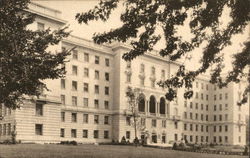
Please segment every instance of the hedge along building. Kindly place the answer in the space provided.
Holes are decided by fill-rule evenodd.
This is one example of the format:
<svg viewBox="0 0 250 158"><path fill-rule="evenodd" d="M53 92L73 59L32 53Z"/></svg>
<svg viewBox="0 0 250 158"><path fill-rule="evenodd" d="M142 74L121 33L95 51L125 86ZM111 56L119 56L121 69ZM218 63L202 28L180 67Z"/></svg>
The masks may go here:
<svg viewBox="0 0 250 158"><path fill-rule="evenodd" d="M38 98L32 97L27 97L24 104L20 109L13 111L1 106L0 113L1 117L0 124L0 141L12 138L11 133L16 133L16 139L25 142L35 142L42 143L51 142L70 141L74 140L78 142L86 143L119 141L124 136L131 142L134 138L134 129L131 125L131 119L127 114L129 113L126 92L128 86L135 88L140 88L143 98L138 105L139 114L140 116L139 120L142 124L142 128L138 129L138 137L148 137L148 143L157 143L162 144L177 141L183 138L192 143L201 143L236 144L245 145L246 125L244 119L248 106L237 107L236 104L242 92L243 83L238 85L231 83L227 88L219 89L210 84L206 76L202 76L197 79L194 84L194 97L189 100L184 100L183 95L183 89L178 89L178 97L172 102L166 101L164 97L166 90L158 86L156 82L166 79L175 73L180 63L170 61L166 58L163 58L158 55L157 51L153 51L137 58L131 62L126 62L122 59L122 55L130 49L129 45L117 43L109 45L96 45L91 41L75 36L71 36L66 39L56 46L50 48L51 53L64 49L76 48L68 58L69 62L65 63L67 73L65 78L54 80L46 80L45 82L50 91L45 91L43 95ZM66 21L62 20L60 12L54 9L33 3L31 3L28 11L36 14L36 21L29 27L33 29L42 29L47 28L56 29L65 25Z"/></svg>

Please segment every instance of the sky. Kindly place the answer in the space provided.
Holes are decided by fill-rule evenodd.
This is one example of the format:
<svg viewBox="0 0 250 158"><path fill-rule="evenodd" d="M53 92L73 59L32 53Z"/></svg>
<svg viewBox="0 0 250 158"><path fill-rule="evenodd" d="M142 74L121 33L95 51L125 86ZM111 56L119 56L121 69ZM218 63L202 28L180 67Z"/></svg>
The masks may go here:
<svg viewBox="0 0 250 158"><path fill-rule="evenodd" d="M99 1L97 0L32 0L33 2L41 4L50 8L56 9L62 11L62 18L68 22L69 26L69 30L73 30L71 34L87 39L91 40L94 33L102 32L122 26L119 15L122 13L122 4L112 13L110 18L107 22L95 21L90 22L88 25L84 24L79 24L75 19L75 15L78 13L85 12L97 5ZM232 39L233 43L231 46L223 50L223 52L225 55L225 59L226 63L224 72L229 71L232 67L231 63L232 61L232 52L239 52L242 48L241 46L246 39L249 38L249 26L244 33L236 36ZM193 57L191 61L186 61L187 68L191 69L196 68L199 66L200 53L197 53L202 51L202 48L198 48L193 51ZM187 27L181 27L180 30L182 35L185 34L187 35L188 30ZM164 42L158 42L157 49L162 47L164 44ZM226 18L222 18L225 25ZM225 12L225 16L228 14ZM222 24L221 26L223 26L223 22Z"/></svg>

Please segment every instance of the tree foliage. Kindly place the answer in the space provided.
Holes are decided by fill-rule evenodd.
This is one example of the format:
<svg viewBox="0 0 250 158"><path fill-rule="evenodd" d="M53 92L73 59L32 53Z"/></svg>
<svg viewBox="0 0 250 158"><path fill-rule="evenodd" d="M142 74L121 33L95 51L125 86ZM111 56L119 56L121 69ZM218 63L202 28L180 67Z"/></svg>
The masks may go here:
<svg viewBox="0 0 250 158"><path fill-rule="evenodd" d="M29 0L0 0L0 103L10 108L17 108L22 99L22 95L40 95L40 88L46 88L46 85L42 81L46 79L55 79L61 77L65 74L65 69L58 66L65 62L65 57L70 53L66 51L53 54L46 49L52 45L57 45L63 38L69 35L65 28L51 32L50 28L43 31L33 31L27 28L27 26L33 23L35 16L25 11L28 8Z"/></svg>
<svg viewBox="0 0 250 158"><path fill-rule="evenodd" d="M166 95L168 100L172 100L176 95L176 88L185 87L186 91L183 97L188 98L192 97L192 83L198 75L206 72L209 68L213 66L210 82L216 84L220 87L224 87L230 82L239 82L243 76L247 77L248 85L244 93L245 103L247 94L250 90L250 73L244 71L250 65L250 40L246 41L243 51L236 53L233 58L233 70L229 72L225 79L221 77L221 73L224 63L224 59L221 53L223 49L230 45L232 37L237 34L242 33L250 19L250 0L139 0L126 0L122 1L125 9L119 18L123 24L121 27L103 33L95 34L93 38L95 42L99 44L106 43L110 43L114 41L124 42L133 39L130 43L133 49L123 55L123 58L127 61L133 60L134 58L152 50L155 45L161 38L167 43L158 53L163 57L168 56L170 60L174 61L190 53L196 48L200 47L202 43L207 42L206 47L200 52L196 52L202 54L201 62L201 66L195 70L187 70L184 64L181 65L176 75L158 84L161 86L167 87L168 91ZM80 24L83 23L87 24L92 20L98 20L107 21L112 11L118 7L119 0L102 0L97 6L85 13L77 13L76 18ZM187 20L189 24L191 37L190 41L183 38L178 33L177 26L182 26ZM225 28L220 27L220 21L223 12L227 7L229 11L230 20ZM162 35L156 34L156 27L160 27L163 31Z"/></svg>

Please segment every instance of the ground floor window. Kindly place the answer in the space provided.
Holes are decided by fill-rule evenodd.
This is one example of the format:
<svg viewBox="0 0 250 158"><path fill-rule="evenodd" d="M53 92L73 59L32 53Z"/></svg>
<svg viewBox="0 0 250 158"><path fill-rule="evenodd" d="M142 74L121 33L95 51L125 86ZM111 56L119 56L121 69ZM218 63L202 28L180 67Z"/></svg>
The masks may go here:
<svg viewBox="0 0 250 158"><path fill-rule="evenodd" d="M126 131L126 139L130 139L130 131Z"/></svg>
<svg viewBox="0 0 250 158"><path fill-rule="evenodd" d="M65 137L65 129L62 128L60 131L60 137Z"/></svg>
<svg viewBox="0 0 250 158"><path fill-rule="evenodd" d="M88 130L83 130L83 138L88 138Z"/></svg>
<svg viewBox="0 0 250 158"><path fill-rule="evenodd" d="M71 136L72 138L76 138L77 136L77 130L75 129L71 129Z"/></svg>
<svg viewBox="0 0 250 158"><path fill-rule="evenodd" d="M104 131L104 138L107 139L109 138L109 131Z"/></svg>
<svg viewBox="0 0 250 158"><path fill-rule="evenodd" d="M36 124L35 127L35 134L38 135L43 135L43 125L41 124Z"/></svg>
<svg viewBox="0 0 250 158"><path fill-rule="evenodd" d="M178 134L173 135L175 136L175 141L179 140L178 139Z"/></svg>
<svg viewBox="0 0 250 158"><path fill-rule="evenodd" d="M152 143L157 143L157 135L156 134L152 134Z"/></svg>
<svg viewBox="0 0 250 158"><path fill-rule="evenodd" d="M164 143L165 145L166 141L166 135L162 135L162 143Z"/></svg>
<svg viewBox="0 0 250 158"><path fill-rule="evenodd" d="M99 131L98 130L94 130L94 138L99 138Z"/></svg>

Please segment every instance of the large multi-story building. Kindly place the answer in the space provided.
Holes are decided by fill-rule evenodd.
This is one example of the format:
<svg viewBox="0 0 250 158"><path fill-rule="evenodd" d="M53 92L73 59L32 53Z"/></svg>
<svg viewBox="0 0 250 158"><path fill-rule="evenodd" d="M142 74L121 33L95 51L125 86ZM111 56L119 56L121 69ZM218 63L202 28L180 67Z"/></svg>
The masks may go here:
<svg viewBox="0 0 250 158"><path fill-rule="evenodd" d="M245 105L240 107L236 105L241 96L244 82L239 84L231 83L225 88L220 89L209 83L208 78L204 76L199 77L194 83L194 95L192 99L186 100L183 97L183 90L179 89L177 98L172 102L168 102L164 97L166 89L158 86L157 82L161 80L165 80L176 72L179 66L178 62L173 62L158 55L157 51L153 51L137 58L131 62L126 62L122 59L122 55L130 49L128 45L117 43L109 45L96 45L91 41L75 36L70 36L58 45L51 48L51 53L65 49L75 48L72 53L68 58L69 62L65 63L67 73L65 78L45 81L50 91L45 91L43 95L38 98L34 97L27 97L20 109L14 110L7 109L4 105L0 106L0 141L11 139L12 133L16 133L16 139L25 142L52 142L69 141L73 140L84 143L105 142L118 141L124 136L131 141L135 138L134 133L134 129L131 125L131 118L127 116L128 110L128 104L126 94L127 87L140 88L142 98L138 105L138 109L142 128L138 129L138 137L148 137L148 143L156 143L163 144L172 141L177 141L183 138L191 143L203 143L234 144L245 145L246 129L246 124L245 119L249 106ZM36 14L36 22L29 27L32 29L42 29L47 28L56 29L65 25L66 21L62 20L59 11L36 4L31 2L29 11Z"/></svg>

